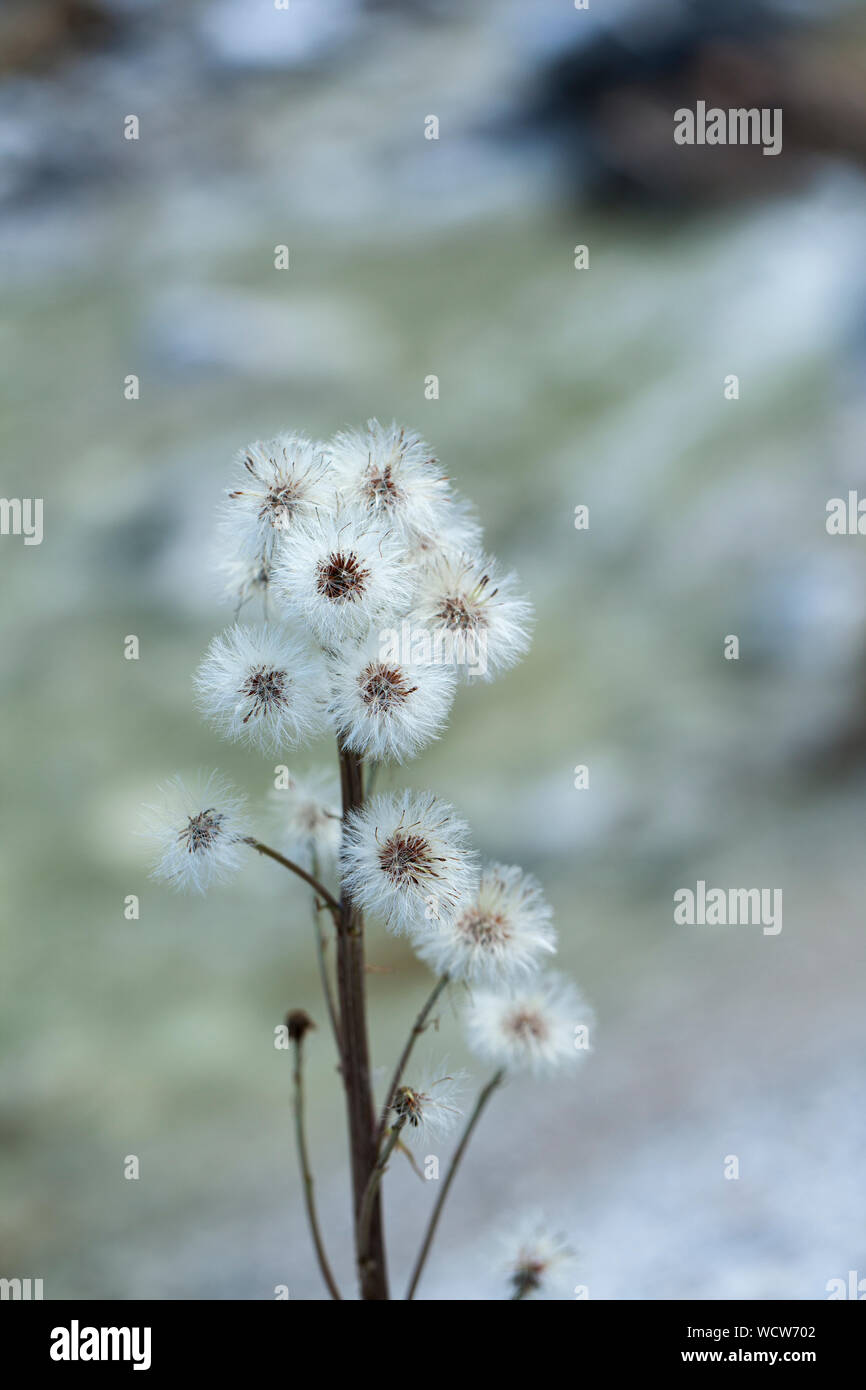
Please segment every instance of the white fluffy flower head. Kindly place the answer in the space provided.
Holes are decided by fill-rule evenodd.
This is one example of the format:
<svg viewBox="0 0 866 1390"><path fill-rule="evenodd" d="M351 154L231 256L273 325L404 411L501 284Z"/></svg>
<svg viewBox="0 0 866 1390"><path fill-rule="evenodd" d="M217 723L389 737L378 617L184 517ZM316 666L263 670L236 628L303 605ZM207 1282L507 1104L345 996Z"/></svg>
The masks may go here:
<svg viewBox="0 0 866 1390"><path fill-rule="evenodd" d="M351 814L347 822L340 856L342 879L348 893L361 909L382 915L389 929L395 933L420 930L452 913L462 897L473 890L477 877L476 858L469 846L469 829L448 805L430 793L406 791L401 794L381 795Z"/></svg>
<svg viewBox="0 0 866 1390"><path fill-rule="evenodd" d="M502 992L478 991L469 1006L466 1019L469 1044L478 1056L508 1071L528 1071L536 1075L552 1073L560 1068L575 1066L585 1058L589 1049L588 1040L593 1021L592 1011L573 984L556 973L551 972Z"/></svg>
<svg viewBox="0 0 866 1390"><path fill-rule="evenodd" d="M450 485L431 449L418 434L394 423L385 427L375 420L369 420L365 431L347 431L339 433L330 445L330 455L342 495L348 506L358 508L363 515L393 529L407 542L417 535L430 535L440 530L446 519L450 497Z"/></svg>
<svg viewBox="0 0 866 1390"><path fill-rule="evenodd" d="M536 880L516 866L490 864L483 870L476 892L461 903L454 916L417 940L416 952L437 974L489 983L510 981L535 969L542 957L556 950L556 934L552 922L552 913Z"/></svg>
<svg viewBox="0 0 866 1390"><path fill-rule="evenodd" d="M551 1228L540 1214L530 1213L517 1223L514 1229L502 1237L503 1265L512 1301L554 1298L569 1298L573 1296L572 1284L577 1273L577 1254L563 1235Z"/></svg>
<svg viewBox="0 0 866 1390"><path fill-rule="evenodd" d="M273 789L269 798L277 826L278 847L308 868L314 865L319 869L330 869L335 865L341 839L341 815L339 782L334 774L321 770L302 777L290 775L287 786Z"/></svg>
<svg viewBox="0 0 866 1390"><path fill-rule="evenodd" d="M342 652L329 663L331 721L347 747L360 755L379 761L401 761L414 755L439 735L447 720L456 689L456 679L452 667L402 660L376 637L361 647Z"/></svg>
<svg viewBox="0 0 866 1390"><path fill-rule="evenodd" d="M255 628L236 625L214 639L194 680L199 706L224 737L248 742L266 752L277 752L320 735L326 723L324 670L322 661L305 643L277 627L265 625Z"/></svg>
<svg viewBox="0 0 866 1390"><path fill-rule="evenodd" d="M230 491L223 509L221 533L227 554L243 556L252 562L270 562L281 540L315 514L333 504L334 481L321 444L312 442L305 436L285 433L269 441L258 441L241 450L237 457L237 481Z"/></svg>
<svg viewBox="0 0 866 1390"><path fill-rule="evenodd" d="M402 1132L405 1138L424 1142L444 1137L453 1130L463 1113L460 1103L465 1092L466 1075L463 1071L445 1075L446 1064L442 1064L438 1070L424 1075L416 1082L399 1086L391 1107L392 1115L404 1121Z"/></svg>
<svg viewBox="0 0 866 1390"><path fill-rule="evenodd" d="M401 548L388 532L354 512L343 511L335 515L322 513L285 548L274 570L274 586L289 612L311 630L324 647L338 647L344 642L364 639L376 621L401 612L411 601L413 587L407 585L407 572Z"/></svg>
<svg viewBox="0 0 866 1390"><path fill-rule="evenodd" d="M441 554L422 567L412 618L415 624L441 636L449 657L463 675L490 679L497 673L514 665L529 647L532 607L517 591L517 580L513 574L502 574L493 558L480 555L455 555Z"/></svg>
<svg viewBox="0 0 866 1390"><path fill-rule="evenodd" d="M245 798L216 773L196 778L188 787L178 776L159 788L160 804L145 807L145 835L156 855L151 877L168 883L175 888L203 892L213 883L225 881L238 871L244 860L244 844L251 831Z"/></svg>

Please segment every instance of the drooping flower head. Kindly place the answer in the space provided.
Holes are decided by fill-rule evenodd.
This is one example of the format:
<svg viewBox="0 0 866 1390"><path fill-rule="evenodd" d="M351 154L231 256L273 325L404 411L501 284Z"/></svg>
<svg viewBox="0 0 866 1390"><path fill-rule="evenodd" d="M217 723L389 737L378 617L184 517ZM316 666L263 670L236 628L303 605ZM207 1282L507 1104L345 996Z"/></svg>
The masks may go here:
<svg viewBox="0 0 866 1390"><path fill-rule="evenodd" d="M160 803L145 807L145 835L156 856L151 876L176 888L204 892L211 884L224 881L238 871L243 862L245 841L251 833L245 798L216 773L198 777L188 786L177 776L159 788Z"/></svg>
<svg viewBox="0 0 866 1390"><path fill-rule="evenodd" d="M476 856L469 846L469 829L448 805L431 793L406 792L379 796L351 814L346 824L340 856L342 881L350 896L361 909L381 915L392 932L422 930L452 913L463 896L473 890L477 877Z"/></svg>
<svg viewBox="0 0 866 1390"><path fill-rule="evenodd" d="M278 752L318 736L326 725L324 668L320 657L302 641L279 628L266 625L256 628L236 625L214 639L194 680L199 706L224 737L245 741L267 752Z"/></svg>
<svg viewBox="0 0 866 1390"><path fill-rule="evenodd" d="M552 912L537 881L516 866L490 864L483 870L476 892L462 903L452 917L417 940L416 953L439 975L491 983L510 981L535 969L541 957L556 950L556 933L552 923Z"/></svg>
<svg viewBox="0 0 866 1390"><path fill-rule="evenodd" d="M274 570L274 585L289 614L308 627L324 647L339 647L343 642L363 640L377 621L401 612L411 601L412 589L401 549L392 536L374 522L368 522L356 512L342 511L335 515L322 513L286 546Z"/></svg>
<svg viewBox="0 0 866 1390"><path fill-rule="evenodd" d="M428 535L439 531L445 521L450 497L450 485L431 449L417 434L394 423L385 427L375 420L369 420L365 431L345 431L338 434L329 446L331 459L345 503L397 533L406 542L418 535Z"/></svg>
<svg viewBox="0 0 866 1390"><path fill-rule="evenodd" d="M399 1087L391 1106L391 1111L395 1118L405 1121L401 1132L406 1139L426 1141L444 1137L455 1127L463 1112L459 1104L465 1092L466 1075L463 1071L445 1076L446 1065L442 1064L436 1071L417 1080Z"/></svg>
<svg viewBox="0 0 866 1390"><path fill-rule="evenodd" d="M512 1301L558 1298L565 1299L573 1296L572 1288L578 1265L576 1253L563 1235L549 1227L540 1215L531 1213L518 1222L516 1227L502 1238L503 1267Z"/></svg>
<svg viewBox="0 0 866 1390"><path fill-rule="evenodd" d="M495 561L482 555L463 555L458 558L444 553L422 568L412 619L415 624L441 636L445 650L462 675L490 679L498 672L514 665L528 648L532 607L518 592L515 575L500 573Z"/></svg>
<svg viewBox="0 0 866 1390"><path fill-rule="evenodd" d="M332 722L348 748L361 755L379 761L400 761L413 756L440 733L446 722L456 689L456 679L453 669L448 666L404 660L392 653L376 637L359 648L350 648L336 656L329 664L331 696L329 709Z"/></svg>
<svg viewBox="0 0 866 1390"><path fill-rule="evenodd" d="M320 869L330 869L335 865L341 839L341 814L339 782L335 774L320 770L302 777L290 776L287 786L271 790L270 802L277 825L277 847L308 869L314 864Z"/></svg>
<svg viewBox="0 0 866 1390"><path fill-rule="evenodd" d="M222 513L221 538L227 556L241 556L254 565L261 561L268 567L283 539L316 514L334 504L334 481L321 444L310 441L306 436L284 433L271 440L256 442L241 450L236 459L237 478L227 497Z"/></svg>
<svg viewBox="0 0 866 1390"><path fill-rule="evenodd" d="M550 1073L561 1067L574 1066L586 1057L594 1013L574 985L556 973L551 972L501 992L478 991L468 1007L466 1020L469 1045L478 1056L508 1071L528 1071L534 1074Z"/></svg>

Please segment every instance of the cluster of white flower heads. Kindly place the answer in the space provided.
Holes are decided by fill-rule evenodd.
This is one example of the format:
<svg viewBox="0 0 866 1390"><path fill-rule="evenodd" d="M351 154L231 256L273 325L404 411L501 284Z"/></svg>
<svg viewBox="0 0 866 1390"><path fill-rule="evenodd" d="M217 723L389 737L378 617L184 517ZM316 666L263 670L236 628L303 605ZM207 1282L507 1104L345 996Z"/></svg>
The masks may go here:
<svg viewBox="0 0 866 1390"><path fill-rule="evenodd" d="M234 625L213 640L194 679L198 707L219 733L274 758L329 733L364 763L401 763L442 734L460 682L487 680L515 665L528 649L533 612L516 579L485 550L482 529L469 502L460 497L428 444L412 429L370 420L364 429L342 431L327 443L288 433L249 445L239 453L218 524L219 565L236 608ZM337 873L341 898L382 920L390 932L409 935L416 953L439 977L433 1002L448 982L462 983L468 995L465 1018L469 1046L502 1077L523 1071L538 1076L579 1063L588 1053L593 1013L573 984L542 969L557 944L551 910L537 881L517 866L492 863L481 869L466 825L452 807L428 791L374 796L343 817L338 782L331 776L288 777L269 794L277 852L253 839L244 798L214 773L188 786L176 779L162 789L162 805L148 808L148 832L154 847L154 877L199 892L237 872L250 845L275 858L284 853L318 877ZM420 1079L404 1078L390 1098L390 1121L407 1138L439 1139L457 1124L465 1078L441 1065ZM513 1298L542 1297L569 1253L564 1243L538 1226L521 1234L506 1266ZM240 610L259 596L264 600L264 623L238 623Z"/></svg>
<svg viewBox="0 0 866 1390"><path fill-rule="evenodd" d="M235 477L222 505L219 529L219 563L237 610L261 595L269 623L308 648L309 661L297 647L291 655L298 674L291 700L281 703L278 688L248 716L248 687L256 668L246 669L246 650L236 632L215 641L195 681L201 706L225 737L245 738L268 754L315 738L323 719L359 755L380 762L401 762L416 755L443 730L459 680L488 679L513 665L528 647L531 609L516 580L483 551L483 532L469 503L458 495L429 445L414 430L370 419L364 429L342 431L327 443L288 433L249 445L238 454Z"/></svg>

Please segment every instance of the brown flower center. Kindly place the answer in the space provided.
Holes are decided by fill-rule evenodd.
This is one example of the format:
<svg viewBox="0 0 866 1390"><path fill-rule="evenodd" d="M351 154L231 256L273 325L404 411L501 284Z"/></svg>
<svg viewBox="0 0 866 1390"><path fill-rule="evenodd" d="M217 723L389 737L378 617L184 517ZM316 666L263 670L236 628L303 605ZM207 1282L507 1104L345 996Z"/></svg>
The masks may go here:
<svg viewBox="0 0 866 1390"><path fill-rule="evenodd" d="M317 586L319 593L329 600L335 602L354 601L363 595L370 572L361 563L355 553L338 551L330 554L326 560L320 562L317 569Z"/></svg>
<svg viewBox="0 0 866 1390"><path fill-rule="evenodd" d="M500 914L484 912L479 909L470 909L462 914L457 925L460 932L471 941L483 947L491 947L505 943L510 937L507 920Z"/></svg>
<svg viewBox="0 0 866 1390"><path fill-rule="evenodd" d="M483 613L479 608L471 606L462 596L455 595L442 600L436 615L437 619L450 629L461 631L471 631L486 624Z"/></svg>
<svg viewBox="0 0 866 1390"><path fill-rule="evenodd" d="M187 826L180 832L179 840L185 842L188 853L197 853L204 852L211 848L219 835L224 818L222 814L211 807L189 818Z"/></svg>
<svg viewBox="0 0 866 1390"><path fill-rule="evenodd" d="M379 849L379 862L383 872L397 886L418 886L438 874L428 841L421 835L397 831Z"/></svg>
<svg viewBox="0 0 866 1390"><path fill-rule="evenodd" d="M253 670L240 688L240 694L248 697L253 702L243 720L244 725L252 717L285 703L288 682L285 670L262 667Z"/></svg>
<svg viewBox="0 0 866 1390"><path fill-rule="evenodd" d="M381 662L373 662L367 666L358 679L362 699L372 713L385 713L406 701L418 688L408 684L404 674L399 668L388 666Z"/></svg>
<svg viewBox="0 0 866 1390"><path fill-rule="evenodd" d="M525 1042L533 1041L540 1041L546 1038L548 1030L544 1020L540 1015L527 1010L514 1013L507 1022L509 1027L516 1037Z"/></svg>

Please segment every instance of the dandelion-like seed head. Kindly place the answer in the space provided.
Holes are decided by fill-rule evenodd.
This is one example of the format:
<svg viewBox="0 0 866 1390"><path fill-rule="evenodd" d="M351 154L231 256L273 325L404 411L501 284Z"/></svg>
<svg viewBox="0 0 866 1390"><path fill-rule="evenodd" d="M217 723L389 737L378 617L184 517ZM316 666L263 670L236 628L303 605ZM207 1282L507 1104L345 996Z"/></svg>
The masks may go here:
<svg viewBox="0 0 866 1390"><path fill-rule="evenodd" d="M542 1298L570 1297L573 1280L577 1265L577 1254L562 1234L550 1228L541 1216L532 1212L517 1224L516 1228L502 1238L503 1256L503 1267L512 1301Z"/></svg>
<svg viewBox="0 0 866 1390"><path fill-rule="evenodd" d="M578 1064L589 1050L587 1042L593 1019L592 1011L575 987L556 973L538 976L526 985L513 985L503 992L481 991L475 994L467 1012L467 1030L470 1046L481 1057L511 1071L525 1071L542 1074Z"/></svg>
<svg viewBox="0 0 866 1390"><path fill-rule="evenodd" d="M194 681L200 708L226 738L245 741L267 752L277 752L317 736L326 724L326 689L323 662L305 643L280 628L266 625L256 629L237 625L214 639Z"/></svg>
<svg viewBox="0 0 866 1390"><path fill-rule="evenodd" d="M269 801L276 827L276 838L279 849L309 868L314 866L320 870L329 870L335 865L341 837L341 813L339 779L330 772L318 771L302 777L290 776L287 787L271 790Z"/></svg>
<svg viewBox="0 0 866 1390"><path fill-rule="evenodd" d="M364 431L345 431L336 436L330 447L330 458L347 504L395 529L406 543L418 535L436 533L446 522L451 501L450 485L431 449L418 434L394 423L386 427L371 419Z"/></svg>
<svg viewBox="0 0 866 1390"><path fill-rule="evenodd" d="M412 584L407 585L407 568L403 552L393 535L356 511L343 510L336 514L321 513L284 547L274 569L274 588L289 614L310 630L324 647L337 650L348 642L363 641L376 621L402 613L414 594Z"/></svg>
<svg viewBox="0 0 866 1390"><path fill-rule="evenodd" d="M412 619L417 625L442 634L453 661L464 676L480 675L488 680L498 672L514 665L528 648L532 609L527 600L518 594L516 576L501 573L494 559L481 555L455 555L442 552L422 568Z"/></svg>
<svg viewBox="0 0 866 1390"><path fill-rule="evenodd" d="M334 478L321 444L312 442L305 436L285 433L271 440L255 442L241 451L236 460L237 480L229 491L223 511L222 533L227 554L243 556L254 565L261 561L265 566L271 561L281 539L319 510L333 504Z"/></svg>
<svg viewBox="0 0 866 1390"><path fill-rule="evenodd" d="M439 1074L433 1073L414 1085L400 1085L392 1101L391 1108L397 1120L403 1120L403 1133L410 1139L429 1139L442 1137L452 1130L463 1113L459 1103L465 1091L466 1075L462 1072L443 1076L441 1068Z"/></svg>
<svg viewBox="0 0 866 1390"><path fill-rule="evenodd" d="M536 880L516 866L489 864L482 872L476 893L461 904L452 918L416 942L417 953L437 974L492 983L508 981L527 974L537 967L542 956L555 952L556 933L552 923L552 913Z"/></svg>
<svg viewBox="0 0 866 1390"><path fill-rule="evenodd" d="M353 900L363 909L381 914L392 931L421 930L432 921L451 915L464 892L472 892L477 876L475 855L468 847L468 828L449 806L430 793L405 792L400 795L379 796L351 815L346 826L340 858L343 882Z"/></svg>
<svg viewBox="0 0 866 1390"><path fill-rule="evenodd" d="M226 880L240 868L244 857L244 844L251 831L245 799L217 774L196 778L189 786L178 776L159 789L160 803L144 807L145 835L155 855L151 876L176 888L202 892L213 883Z"/></svg>
<svg viewBox="0 0 866 1390"><path fill-rule="evenodd" d="M382 656L374 640L360 647L347 650L334 657L329 666L331 687L330 716L346 747L359 754L379 762L401 761L414 755L441 732L447 720L456 689L456 675L449 666L404 661L390 654Z"/></svg>

